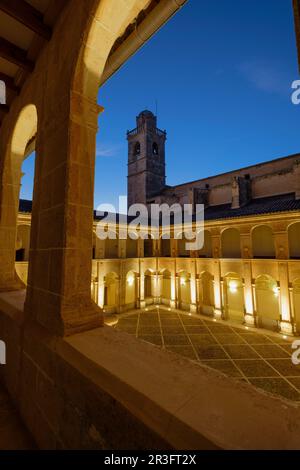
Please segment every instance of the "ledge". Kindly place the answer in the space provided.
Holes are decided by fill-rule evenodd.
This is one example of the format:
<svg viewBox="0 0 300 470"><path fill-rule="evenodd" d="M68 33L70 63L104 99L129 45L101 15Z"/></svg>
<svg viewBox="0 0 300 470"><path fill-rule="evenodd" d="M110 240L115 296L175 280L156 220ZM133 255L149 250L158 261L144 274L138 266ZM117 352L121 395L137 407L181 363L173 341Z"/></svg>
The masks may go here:
<svg viewBox="0 0 300 470"><path fill-rule="evenodd" d="M300 449L300 410L297 404L282 399L226 376L205 366L196 364L186 359L134 338L127 334L116 331L108 327L79 334L65 340L58 348L57 352L72 362L76 359L76 367L93 382L125 406L131 413L159 435L175 449Z"/></svg>

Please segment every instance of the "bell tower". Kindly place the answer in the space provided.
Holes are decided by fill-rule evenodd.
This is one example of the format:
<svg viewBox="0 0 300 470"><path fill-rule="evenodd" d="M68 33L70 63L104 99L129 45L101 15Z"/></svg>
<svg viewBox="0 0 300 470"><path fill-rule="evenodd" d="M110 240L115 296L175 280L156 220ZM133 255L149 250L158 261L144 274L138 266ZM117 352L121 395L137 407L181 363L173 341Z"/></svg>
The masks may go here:
<svg viewBox="0 0 300 470"><path fill-rule="evenodd" d="M128 206L137 203L147 204L153 197L161 192L165 187L166 180L165 169L165 152L166 132L157 128L157 118L151 111L145 110L136 117L137 127L133 130L127 132L128 148Z"/></svg>

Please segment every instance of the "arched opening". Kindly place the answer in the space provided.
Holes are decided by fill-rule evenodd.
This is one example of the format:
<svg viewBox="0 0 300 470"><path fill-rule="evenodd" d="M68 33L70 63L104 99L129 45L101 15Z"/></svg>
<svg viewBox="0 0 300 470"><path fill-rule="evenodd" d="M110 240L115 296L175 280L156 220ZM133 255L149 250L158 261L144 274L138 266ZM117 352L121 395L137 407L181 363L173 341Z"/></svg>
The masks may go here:
<svg viewBox="0 0 300 470"><path fill-rule="evenodd" d="M127 310L134 309L136 308L138 296L137 289L137 276L135 272L131 271L127 273L126 277L125 298L125 305Z"/></svg>
<svg viewBox="0 0 300 470"><path fill-rule="evenodd" d="M161 302L166 305L169 305L171 300L171 272L166 269L161 273L162 277L161 294Z"/></svg>
<svg viewBox="0 0 300 470"><path fill-rule="evenodd" d="M293 259L300 259L300 222L297 222L289 226L288 231L289 246L289 250L290 258Z"/></svg>
<svg viewBox="0 0 300 470"><path fill-rule="evenodd" d="M223 258L227 258L232 259L237 258L241 258L240 231L234 228L229 228L225 230L224 230L221 237L222 255Z"/></svg>
<svg viewBox="0 0 300 470"><path fill-rule="evenodd" d="M278 329L278 323L280 320L279 295L279 288L275 279L268 275L261 275L256 279L255 284L256 311L258 319L260 326L271 329L276 330Z"/></svg>
<svg viewBox="0 0 300 470"><path fill-rule="evenodd" d="M154 142L152 147L152 151L153 155L154 155L158 156L159 152L159 149L157 143Z"/></svg>
<svg viewBox="0 0 300 470"><path fill-rule="evenodd" d="M207 230L205 230L204 233L204 244L202 249L198 251L198 257L201 258L212 258L212 246L211 233Z"/></svg>
<svg viewBox="0 0 300 470"><path fill-rule="evenodd" d="M14 288L23 287L23 285L18 283L18 279L15 275L15 261L29 261L30 230L24 226L20 227L17 233L17 222L19 210L24 211L26 205L26 212L31 210L31 202L19 201L23 194L28 194L28 199L32 199L35 157L34 152L33 141L38 129L38 119L36 107L32 104L24 107L18 117L5 158L1 184L1 230L5 231L5 237L1 237L2 242L0 248L2 261L0 268L0 284L4 288ZM25 186L20 192L22 171L27 158L29 162L30 172L26 171Z"/></svg>
<svg viewBox="0 0 300 470"><path fill-rule="evenodd" d="M224 278L224 300L225 312L226 318L232 319L239 322L244 323L244 315L245 311L244 306L244 295L243 282L241 278L238 274L234 273L228 273Z"/></svg>
<svg viewBox="0 0 300 470"><path fill-rule="evenodd" d="M213 315L214 311L214 276L207 271L201 273L200 278L200 294L199 292L201 308L201 313L207 315Z"/></svg>
<svg viewBox="0 0 300 470"><path fill-rule="evenodd" d="M137 157L140 155L141 151L141 146L139 142L136 142L134 149L134 156Z"/></svg>
<svg viewBox="0 0 300 470"><path fill-rule="evenodd" d="M144 276L144 291L145 301L147 305L152 304L154 300L155 288L156 277L154 274L154 272L149 269L145 271Z"/></svg>
<svg viewBox="0 0 300 470"><path fill-rule="evenodd" d="M179 273L178 280L178 296L179 308L183 310L190 310L191 300L191 293L190 278L190 274L187 272L183 271Z"/></svg>
<svg viewBox="0 0 300 470"><path fill-rule="evenodd" d="M262 225L254 228L252 232L252 246L253 258L270 259L275 258L275 247L273 233L272 228L266 225Z"/></svg>
<svg viewBox="0 0 300 470"><path fill-rule="evenodd" d="M300 278L295 280L294 279L292 286L293 306L293 311L294 321L296 325L296 329L298 336L300 333Z"/></svg>
<svg viewBox="0 0 300 470"><path fill-rule="evenodd" d="M104 308L106 312L113 313L117 311L118 301L118 277L116 273L112 272L105 275L104 280Z"/></svg>

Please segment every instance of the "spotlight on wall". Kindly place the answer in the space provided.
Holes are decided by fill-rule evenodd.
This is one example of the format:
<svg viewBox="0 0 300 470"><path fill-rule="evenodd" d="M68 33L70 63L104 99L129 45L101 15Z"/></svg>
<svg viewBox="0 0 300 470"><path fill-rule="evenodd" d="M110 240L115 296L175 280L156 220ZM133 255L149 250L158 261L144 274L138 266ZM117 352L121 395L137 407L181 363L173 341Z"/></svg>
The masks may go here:
<svg viewBox="0 0 300 470"><path fill-rule="evenodd" d="M273 290L275 297L278 297L279 295L279 289L276 285L273 289Z"/></svg>
<svg viewBox="0 0 300 470"><path fill-rule="evenodd" d="M128 276L127 280L127 284L130 286L133 286L134 282L134 277L132 276Z"/></svg>
<svg viewBox="0 0 300 470"><path fill-rule="evenodd" d="M229 289L230 293L237 293L238 287L236 282L234 281L230 281L229 284Z"/></svg>

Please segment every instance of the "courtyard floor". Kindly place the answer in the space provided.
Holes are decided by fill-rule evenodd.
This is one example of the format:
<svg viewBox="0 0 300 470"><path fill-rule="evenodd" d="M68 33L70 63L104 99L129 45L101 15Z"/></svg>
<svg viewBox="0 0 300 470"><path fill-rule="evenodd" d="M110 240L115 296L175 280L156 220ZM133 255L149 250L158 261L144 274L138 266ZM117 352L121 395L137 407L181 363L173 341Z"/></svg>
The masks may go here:
<svg viewBox="0 0 300 470"><path fill-rule="evenodd" d="M152 307L148 310L120 316L116 328L147 342L154 344L220 371L227 375L246 382L269 392L300 403L300 366L292 365L291 356L293 351L291 347L292 338L284 338L281 334L269 333L265 330L247 329L243 327L229 325L222 321L217 322L209 318L172 311L170 312L165 309Z"/></svg>

